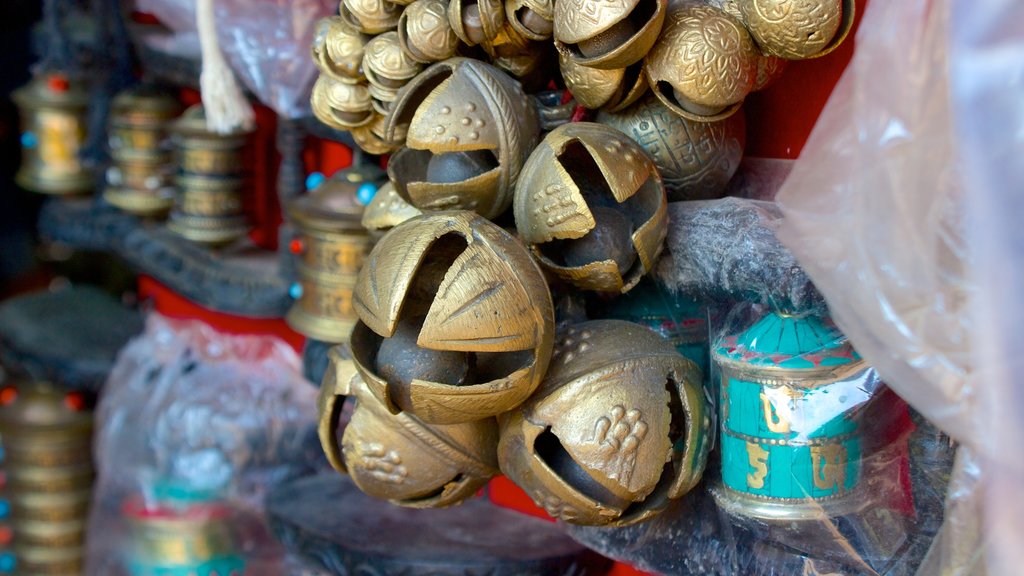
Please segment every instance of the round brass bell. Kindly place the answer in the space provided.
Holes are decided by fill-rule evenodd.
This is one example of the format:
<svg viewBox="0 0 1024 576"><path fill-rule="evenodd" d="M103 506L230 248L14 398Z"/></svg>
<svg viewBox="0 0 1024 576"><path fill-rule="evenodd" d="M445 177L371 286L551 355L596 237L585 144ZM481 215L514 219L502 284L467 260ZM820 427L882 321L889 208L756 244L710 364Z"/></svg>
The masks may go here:
<svg viewBox="0 0 1024 576"><path fill-rule="evenodd" d="M497 427L493 418L449 425L427 424L407 412L392 413L375 396L347 359L343 359L336 348L329 351L329 364L318 402L320 440L330 462L340 472L349 474L357 486L370 496L388 500L398 505L417 508L434 508L454 505L473 495L498 473L496 455ZM344 429L339 450L337 430L344 396L353 396L356 403L350 420Z"/></svg>
<svg viewBox="0 0 1024 576"><path fill-rule="evenodd" d="M384 33L395 29L402 10L401 6L387 0L343 0L339 6L339 16L346 25L365 34L372 35Z"/></svg>
<svg viewBox="0 0 1024 576"><path fill-rule="evenodd" d="M650 155L662 177L669 201L719 199L739 166L745 147L745 119L742 111L724 120L713 122L694 122L672 112L653 96L649 95L633 106L618 113L600 112L596 118L597 122L616 128L632 138Z"/></svg>
<svg viewBox="0 0 1024 576"><path fill-rule="evenodd" d="M310 102L315 117L324 124L339 130L348 130L362 126L371 122L373 118L373 110L370 92L367 84L340 82L327 75L321 75L316 81L312 90Z"/></svg>
<svg viewBox="0 0 1024 576"><path fill-rule="evenodd" d="M316 24L311 51L312 59L320 73L342 82L360 82L366 79L362 70L362 63L365 45L369 40L368 36L349 26L339 15L320 19Z"/></svg>
<svg viewBox="0 0 1024 576"><path fill-rule="evenodd" d="M396 91L417 75L422 68L421 64L411 59L402 51L397 32L391 31L379 35L370 40L366 45L363 63L364 72L371 86Z"/></svg>
<svg viewBox="0 0 1024 576"><path fill-rule="evenodd" d="M638 283L642 276L652 270L667 234L668 222L665 190L653 161L637 143L616 129L598 123L580 122L562 125L549 133L529 158L517 185L514 206L515 221L520 237L531 246L534 255L545 270L581 289L603 292L626 292Z"/></svg>
<svg viewBox="0 0 1024 576"><path fill-rule="evenodd" d="M357 280L354 302L360 320L352 334L351 344L355 364L374 396L394 414L404 410L428 423L449 424L479 420L504 412L524 401L539 383L549 360L554 328L553 305L544 277L520 242L498 226L472 212L462 211L424 214L392 228L377 242Z"/></svg>
<svg viewBox="0 0 1024 576"><path fill-rule="evenodd" d="M626 68L616 69L602 69L583 66L563 53L559 53L560 72L567 88L578 104L590 109L606 108L611 111L617 111L629 106L647 92L648 84L643 72L642 63L635 63Z"/></svg>
<svg viewBox="0 0 1024 576"><path fill-rule="evenodd" d="M393 183L388 182L380 188L375 196L367 206L362 219L362 225L372 232L384 232L405 221L422 214L420 210L411 205L397 193Z"/></svg>
<svg viewBox="0 0 1024 576"><path fill-rule="evenodd" d="M370 122L365 126L357 128L351 129L350 132L357 146L368 154L381 155L393 153L401 147L402 142L392 142L387 140L383 137L385 117L379 113L375 112Z"/></svg>
<svg viewBox="0 0 1024 576"><path fill-rule="evenodd" d="M765 54L787 59L802 59L818 57L830 52L840 45L852 26L856 2L852 0L736 0L743 15L746 26L758 46Z"/></svg>
<svg viewBox="0 0 1024 576"><path fill-rule="evenodd" d="M51 195L74 195L90 192L94 185L94 176L79 160L79 153L86 140L86 117L89 99L84 87L60 74L44 74L35 77L30 83L14 91L10 96L19 109L21 128L22 162L16 177L17 184L26 190Z"/></svg>
<svg viewBox="0 0 1024 576"><path fill-rule="evenodd" d="M643 59L658 39L668 10L668 0L619 0L597 3L587 0L559 0L554 7L554 26L553 33L557 50L581 65L595 68L610 69L624 68Z"/></svg>
<svg viewBox="0 0 1024 576"><path fill-rule="evenodd" d="M472 46L492 40L498 35L505 23L505 12L502 0L449 0L448 15L450 26L461 41L468 46Z"/></svg>
<svg viewBox="0 0 1024 576"><path fill-rule="evenodd" d="M352 297L357 275L372 245L372 240L360 222L365 208L357 201L357 190L363 186L379 187L386 179L386 174L379 167L368 166L340 171L310 193L296 197L286 207L287 214L297 233L292 245L298 257L297 269L302 292L287 314L286 320L290 326L302 334L320 341L335 343L346 342L358 317L353 307Z"/></svg>
<svg viewBox="0 0 1024 576"><path fill-rule="evenodd" d="M723 119L738 110L744 98L755 87L759 54L751 37L740 21L723 11L709 6L689 5L669 14L662 35L645 58L645 69L651 88L662 103L678 114L695 121L713 121Z"/></svg>
<svg viewBox="0 0 1024 576"><path fill-rule="evenodd" d="M519 34L528 39L536 41L542 41L550 39L553 35L554 21L554 0L505 0L506 21Z"/></svg>
<svg viewBox="0 0 1024 576"><path fill-rule="evenodd" d="M644 326L617 320L598 320L575 325L560 334L548 373L537 392L521 407L499 417L500 435L498 457L501 470L552 516L573 524L622 526L648 519L694 487L702 476L710 445L711 422L697 366L677 352L669 342Z"/></svg>
<svg viewBox="0 0 1024 576"><path fill-rule="evenodd" d="M453 57L459 44L459 39L452 28L447 15L448 5L445 0L416 0L407 7L400 18L397 31L401 48L410 59L425 64Z"/></svg>
<svg viewBox="0 0 1024 576"><path fill-rule="evenodd" d="M493 39L479 44L490 58L493 65L519 79L529 76L543 63L546 44L530 40L521 34L507 22Z"/></svg>
<svg viewBox="0 0 1024 576"><path fill-rule="evenodd" d="M493 218L505 211L511 203L515 184L523 164L538 141L540 127L536 111L518 82L494 67L474 59L453 58L429 67L401 90L386 121L385 137L393 142L406 130L405 147L394 155L388 165L389 175L399 194L415 207L425 211L455 209L473 210L487 218Z"/></svg>

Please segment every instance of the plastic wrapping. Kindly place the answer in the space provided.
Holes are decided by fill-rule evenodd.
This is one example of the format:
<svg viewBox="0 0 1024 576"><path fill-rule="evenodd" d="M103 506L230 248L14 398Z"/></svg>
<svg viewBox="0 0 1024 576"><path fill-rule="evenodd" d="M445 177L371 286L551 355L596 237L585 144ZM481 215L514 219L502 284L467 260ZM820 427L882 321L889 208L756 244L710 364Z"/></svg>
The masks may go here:
<svg viewBox="0 0 1024 576"><path fill-rule="evenodd" d="M310 115L309 96L317 71L309 55L316 21L335 12L338 1L323 0L215 0L215 14L219 43L232 68L246 86L258 99L281 115L290 118ZM153 14L176 33L173 42L161 47L168 51L198 53L198 38L196 33L195 0L137 0L137 9Z"/></svg>
<svg viewBox="0 0 1024 576"><path fill-rule="evenodd" d="M95 441L98 478L88 532L87 574L98 576L166 574L166 570L213 568L224 574L244 567L245 575L282 574L283 551L264 526L262 506L265 493L279 482L308 471L323 461L315 435L315 390L301 376L298 356L282 341L268 337L222 335L200 322L171 321L155 314L148 319L146 332L123 349L106 385L96 416L98 428Z"/></svg>

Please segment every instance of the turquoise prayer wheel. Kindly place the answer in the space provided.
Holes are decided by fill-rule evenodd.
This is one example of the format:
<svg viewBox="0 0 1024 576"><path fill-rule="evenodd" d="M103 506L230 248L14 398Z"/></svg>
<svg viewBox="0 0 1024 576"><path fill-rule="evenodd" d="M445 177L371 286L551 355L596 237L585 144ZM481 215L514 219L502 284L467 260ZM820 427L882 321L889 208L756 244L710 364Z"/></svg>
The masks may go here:
<svg viewBox="0 0 1024 576"><path fill-rule="evenodd" d="M829 319L815 315L797 316L774 312L766 315L740 334L728 335L715 342L711 355L720 372L719 411L721 454L721 480L712 490L719 507L732 515L767 521L821 520L823 513L828 516L844 515L863 507L865 500L862 494L863 408L880 384L867 364Z"/></svg>

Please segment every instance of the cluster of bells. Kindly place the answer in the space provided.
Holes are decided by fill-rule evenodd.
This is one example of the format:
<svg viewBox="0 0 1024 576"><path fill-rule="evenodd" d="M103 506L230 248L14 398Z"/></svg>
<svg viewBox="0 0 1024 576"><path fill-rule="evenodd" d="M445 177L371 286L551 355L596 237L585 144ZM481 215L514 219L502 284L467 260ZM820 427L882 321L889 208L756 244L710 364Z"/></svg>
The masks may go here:
<svg viewBox="0 0 1024 576"><path fill-rule="evenodd" d="M168 229L197 243L213 246L227 244L245 235L248 229L242 209L241 195L245 183L242 154L249 134L241 129L224 135L207 130L202 105L193 106L183 113L177 99L167 92L151 86L139 86L118 94L111 104L108 141L112 163L106 171L102 197L109 204L133 215L153 219L169 216ZM72 197L91 192L95 185L93 171L79 160L79 154L87 139L86 121L89 99L83 84L58 73L44 73L13 94L21 112L23 161L16 181L26 189L57 196Z"/></svg>
<svg viewBox="0 0 1024 576"><path fill-rule="evenodd" d="M781 69L781 58L805 58L826 53L842 41L853 19L853 3L831 0L686 3L670 10L666 0L587 2L417 0L405 6L383 0L343 0L337 16L321 21L311 52L321 73L310 99L315 115L327 125L351 132L357 144L371 154L391 153L386 181L362 214L362 224L380 241L353 260L362 268L328 301L343 304L349 321L324 340L349 343L333 349L320 397L320 438L331 463L369 494L411 507L447 506L473 495L493 474L504 473L553 516L582 525L623 525L649 518L699 483L708 456L711 421L700 369L654 332L630 322L601 319L567 327L557 335L549 281L603 294L626 294L654 267L668 231L667 201L718 196L735 170L743 150L743 118L735 114L747 93L766 85ZM595 122L565 123L542 136L540 112L526 91L551 86L543 63L554 45L565 85L579 104L602 109ZM342 251L316 249L313 261L337 265ZM346 396L355 400L347 425L341 426ZM300 229L309 219L300 208L291 215ZM506 222L512 207L513 233L491 221Z"/></svg>

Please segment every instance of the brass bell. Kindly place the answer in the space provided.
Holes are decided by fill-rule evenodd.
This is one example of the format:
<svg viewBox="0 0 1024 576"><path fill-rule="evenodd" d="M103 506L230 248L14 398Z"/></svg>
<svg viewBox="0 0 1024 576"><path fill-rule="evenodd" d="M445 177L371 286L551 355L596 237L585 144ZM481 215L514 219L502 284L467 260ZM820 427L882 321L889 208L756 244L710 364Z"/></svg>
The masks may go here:
<svg viewBox="0 0 1024 576"><path fill-rule="evenodd" d="M422 211L414 207L398 194L392 182L388 182L380 188L375 196L367 206L362 219L362 225L372 232L384 232L405 221L422 214Z"/></svg>
<svg viewBox="0 0 1024 576"><path fill-rule="evenodd" d="M405 147L393 155L388 166L389 175L398 192L413 205L422 210L462 209L475 211L487 218L494 218L506 210L511 203L516 180L524 163L537 142L540 128L536 110L518 83L503 72L478 60L463 58L454 58L430 66L401 91L386 121L385 137L391 141L406 130Z"/></svg>
<svg viewBox="0 0 1024 576"><path fill-rule="evenodd" d="M326 125L339 130L348 130L367 125L373 120L374 114L370 92L367 85L362 83L350 83L339 81L327 75L321 75L316 81L312 90L310 102L313 113L318 120Z"/></svg>
<svg viewBox="0 0 1024 576"><path fill-rule="evenodd" d="M392 413L373 394L348 359L343 358L339 346L328 351L329 365L318 400L319 418L318 432L324 450L334 469L349 475L361 490L371 496L388 500L398 505L417 508L432 508L450 506L472 496L498 473L496 457L497 427L493 418L449 425L427 424L407 412ZM339 450L337 433L344 396L354 396L355 406L350 420L344 429Z"/></svg>
<svg viewBox="0 0 1024 576"><path fill-rule="evenodd" d="M614 114L601 111L596 118L598 122L616 128L631 137L649 153L663 179L669 201L719 199L739 166L745 148L745 119L742 111L724 120L713 122L695 122L673 113L650 94L632 107Z"/></svg>
<svg viewBox="0 0 1024 576"><path fill-rule="evenodd" d="M529 40L542 41L550 39L553 35L554 21L554 0L505 0L506 21L518 33Z"/></svg>
<svg viewBox="0 0 1024 576"><path fill-rule="evenodd" d="M312 59L321 73L339 81L348 82L360 82L366 79L362 70L362 63L365 44L369 41L368 37L348 25L339 15L319 20L316 25L311 50Z"/></svg>
<svg viewBox="0 0 1024 576"><path fill-rule="evenodd" d="M531 246L534 255L545 270L581 289L603 292L626 292L654 267L668 230L667 202L662 181L652 160L638 144L618 130L601 124L581 122L562 125L549 133L529 158L517 185L514 206L515 222L521 238Z"/></svg>
<svg viewBox="0 0 1024 576"><path fill-rule="evenodd" d="M397 32L392 31L374 37L366 46L363 64L363 68L370 86L370 94L376 101L390 104L396 99L398 90L406 84L422 70L423 65L409 58L402 50ZM387 109L378 109L378 113L387 114Z"/></svg>
<svg viewBox="0 0 1024 576"><path fill-rule="evenodd" d="M765 54L787 59L802 59L818 57L829 53L840 45L852 27L855 8L855 0L736 0L747 28L758 46Z"/></svg>
<svg viewBox="0 0 1024 576"><path fill-rule="evenodd" d="M79 161L79 153L86 140L86 116L89 99L84 87L59 73L37 75L30 83L14 91L10 96L19 109L21 125L22 162L16 177L17 184L25 189L44 194L72 195L90 192L94 185L94 175Z"/></svg>
<svg viewBox="0 0 1024 576"><path fill-rule="evenodd" d="M360 168L351 168L337 173L313 191L295 198L286 207L287 214L297 233L290 246L297 257L297 269L301 293L289 311L286 320L290 326L302 334L320 341L335 343L346 342L357 319L352 297L357 275L372 245L372 240L360 223L364 209L357 199L358 190L366 185L375 190L387 179L382 169L370 165Z"/></svg>
<svg viewBox="0 0 1024 576"><path fill-rule="evenodd" d="M201 104L190 107L171 127L171 136L178 160L178 172L176 179L178 193L167 227L172 231L194 242L214 246L227 244L245 235L248 229L242 206L241 194L245 183L243 152L250 132L239 129L227 134L218 134L207 129L205 115Z"/></svg>
<svg viewBox="0 0 1024 576"><path fill-rule="evenodd" d="M446 0L416 0L405 9L398 23L398 38L402 50L410 59L424 64L444 60L455 55L459 40L451 26L447 14L448 7Z"/></svg>
<svg viewBox="0 0 1024 576"><path fill-rule="evenodd" d="M750 35L739 20L725 12L709 6L689 5L669 14L660 38L645 58L645 69L651 88L664 105L676 113L694 121L711 121L723 119L737 111L746 95L753 90L757 77L759 53Z"/></svg>
<svg viewBox="0 0 1024 576"><path fill-rule="evenodd" d="M622 526L648 519L694 487L702 476L710 445L710 417L697 365L680 355L669 342L643 326L614 319L581 323L560 334L548 373L537 392L522 407L499 417L500 435L498 457L501 470L552 516L573 524Z"/></svg>
<svg viewBox="0 0 1024 576"><path fill-rule="evenodd" d="M339 6L339 16L349 27L365 34L372 35L384 33L395 29L402 11L401 5L386 0L343 0Z"/></svg>
<svg viewBox="0 0 1024 576"><path fill-rule="evenodd" d="M526 77L533 75L544 61L546 43L533 41L522 35L507 21L499 32L493 39L479 44L490 58L492 64L498 68L510 74L526 84ZM545 85L547 81L546 74L542 80Z"/></svg>
<svg viewBox="0 0 1024 576"><path fill-rule="evenodd" d="M554 34L555 44L559 51L583 66L606 69L624 68L642 59L659 38L668 8L668 0L619 0L599 3L588 0L559 0L554 7Z"/></svg>
<svg viewBox="0 0 1024 576"><path fill-rule="evenodd" d="M357 146L368 154L380 155L393 153L399 149L404 141L404 134L400 141L394 142L388 140L384 138L384 126L385 120L384 116L375 111L371 120L366 126L351 129L350 132Z"/></svg>
<svg viewBox="0 0 1024 576"><path fill-rule="evenodd" d="M561 74L567 88L578 104L591 109L606 108L611 111L618 111L629 106L647 92L648 84L643 71L642 63L635 63L626 68L612 69L602 69L582 66L564 53L559 53L559 63Z"/></svg>
<svg viewBox="0 0 1024 576"><path fill-rule="evenodd" d="M109 124L109 144L113 165L107 170L107 185L102 196L107 202L127 212L141 216L152 216L164 214L173 206L174 190L172 179L174 167L168 132L170 122L182 111L176 99L169 94L153 87L144 86L127 90L117 95L112 102Z"/></svg>
<svg viewBox="0 0 1024 576"><path fill-rule="evenodd" d="M354 304L360 320L353 332L351 342L354 363L373 394L391 413L407 412L430 424L452 424L484 419L508 410L523 402L540 382L550 357L554 328L553 305L544 277L520 242L500 227L469 211L431 213L410 219L387 232L376 245L360 273L355 290Z"/></svg>
<svg viewBox="0 0 1024 576"><path fill-rule="evenodd" d="M781 77L787 66L788 61L774 56L762 56L758 61L756 76L753 91L759 91L765 89Z"/></svg>
<svg viewBox="0 0 1024 576"><path fill-rule="evenodd" d="M492 40L498 35L505 23L505 12L502 0L478 0L474 2L466 0L450 0L448 7L448 16L451 27L460 40L469 47Z"/></svg>

